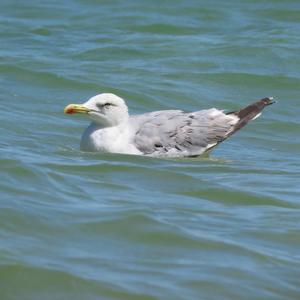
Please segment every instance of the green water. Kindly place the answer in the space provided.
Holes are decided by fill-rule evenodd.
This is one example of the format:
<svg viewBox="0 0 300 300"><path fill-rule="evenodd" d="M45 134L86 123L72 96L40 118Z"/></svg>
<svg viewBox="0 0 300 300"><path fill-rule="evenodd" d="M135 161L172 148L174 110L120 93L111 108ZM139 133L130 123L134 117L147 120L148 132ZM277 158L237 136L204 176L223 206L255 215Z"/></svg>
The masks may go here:
<svg viewBox="0 0 300 300"><path fill-rule="evenodd" d="M14 1L2 0L0 4L0 108L0 300L8 300L181 299L250 299L300 299L300 159L300 110L299 105L300 83L300 1L288 1L98 1L94 0L40 1ZM233 110L266 96L274 96L277 103L266 109L261 117L215 149L211 156L194 159L168 160L112 154L92 154L79 152L80 135L88 124L84 118L64 116L62 108L69 103L79 103L100 92L113 92L127 100L131 113L177 108L189 111L212 107Z"/></svg>

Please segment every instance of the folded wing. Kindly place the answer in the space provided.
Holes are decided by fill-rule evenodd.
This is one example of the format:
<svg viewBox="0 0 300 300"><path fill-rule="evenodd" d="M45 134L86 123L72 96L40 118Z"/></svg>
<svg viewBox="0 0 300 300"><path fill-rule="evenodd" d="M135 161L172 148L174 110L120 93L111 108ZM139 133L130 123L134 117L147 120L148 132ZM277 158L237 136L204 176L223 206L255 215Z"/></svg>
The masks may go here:
<svg viewBox="0 0 300 300"><path fill-rule="evenodd" d="M202 154L223 140L233 131L234 127L240 119L234 115L226 115L223 111L212 108L213 109L203 110L192 113L185 113L181 111L160 111L142 115L136 117L135 121L137 125L136 133L134 137L134 143L137 148L145 154L154 155L164 155L194 156Z"/></svg>

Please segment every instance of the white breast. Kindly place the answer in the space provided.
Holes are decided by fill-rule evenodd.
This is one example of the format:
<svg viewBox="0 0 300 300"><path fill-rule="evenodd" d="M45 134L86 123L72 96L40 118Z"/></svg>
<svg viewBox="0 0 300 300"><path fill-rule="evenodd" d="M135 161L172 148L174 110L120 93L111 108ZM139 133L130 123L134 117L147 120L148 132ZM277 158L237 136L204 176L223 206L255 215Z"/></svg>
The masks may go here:
<svg viewBox="0 0 300 300"><path fill-rule="evenodd" d="M117 126L102 128L97 125L93 123L85 130L82 136L81 140L80 149L84 151L95 152L123 153L126 154L142 154L132 143L132 134L130 128L124 124Z"/></svg>

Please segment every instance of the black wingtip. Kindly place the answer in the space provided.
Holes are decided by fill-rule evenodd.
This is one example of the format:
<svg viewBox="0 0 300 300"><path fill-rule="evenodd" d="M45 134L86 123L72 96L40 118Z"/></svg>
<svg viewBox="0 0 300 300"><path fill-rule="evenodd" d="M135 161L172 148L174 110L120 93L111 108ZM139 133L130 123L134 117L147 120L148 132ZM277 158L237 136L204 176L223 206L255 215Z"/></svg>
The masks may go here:
<svg viewBox="0 0 300 300"><path fill-rule="evenodd" d="M237 111L230 113L235 115L239 118L239 122L236 125L234 129L231 133L232 134L243 127L249 122L255 119L262 111L266 106L270 105L275 103L275 102L272 97L266 97L247 106Z"/></svg>
<svg viewBox="0 0 300 300"><path fill-rule="evenodd" d="M267 106L267 105L271 105L277 102L273 100L275 99L272 97L267 97L260 100L261 101Z"/></svg>
<svg viewBox="0 0 300 300"><path fill-rule="evenodd" d="M259 100L239 110L235 111L228 112L225 114L229 115L233 115L239 118L239 120L230 133L223 139L220 142L224 140L233 134L237 131L242 128L251 121L257 118L261 113L266 106L276 103L277 102L273 100L273 97L266 97L264 98ZM212 149L212 148L216 146L217 145L215 145L208 149L207 150L207 151Z"/></svg>

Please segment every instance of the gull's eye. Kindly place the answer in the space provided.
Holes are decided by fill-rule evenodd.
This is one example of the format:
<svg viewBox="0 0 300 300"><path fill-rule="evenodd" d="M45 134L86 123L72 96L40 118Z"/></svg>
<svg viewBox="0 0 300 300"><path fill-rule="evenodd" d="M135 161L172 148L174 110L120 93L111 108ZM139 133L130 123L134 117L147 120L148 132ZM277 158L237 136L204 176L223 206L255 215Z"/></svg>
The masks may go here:
<svg viewBox="0 0 300 300"><path fill-rule="evenodd" d="M99 109L108 108L114 104L108 103L104 103L106 104L96 104L96 105Z"/></svg>
<svg viewBox="0 0 300 300"><path fill-rule="evenodd" d="M106 103L102 106L105 108L108 108L113 105L110 103Z"/></svg>

